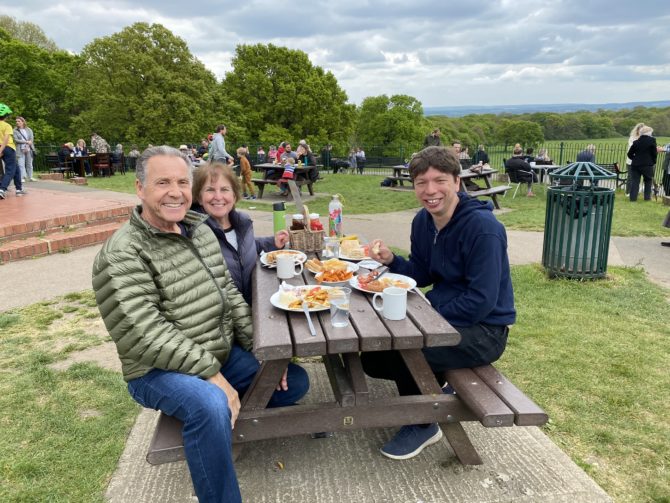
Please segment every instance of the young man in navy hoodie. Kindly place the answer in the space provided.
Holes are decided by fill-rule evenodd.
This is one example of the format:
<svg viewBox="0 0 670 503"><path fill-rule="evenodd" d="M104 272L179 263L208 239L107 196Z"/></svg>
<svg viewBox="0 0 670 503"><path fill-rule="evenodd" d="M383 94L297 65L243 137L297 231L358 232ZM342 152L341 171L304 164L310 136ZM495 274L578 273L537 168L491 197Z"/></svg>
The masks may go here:
<svg viewBox="0 0 670 503"><path fill-rule="evenodd" d="M502 355L507 341L508 327L516 321L505 228L493 215L491 203L471 198L460 190L460 162L453 149L431 146L418 153L411 161L409 167L417 198L423 207L413 220L411 231L411 254L409 260L395 255L378 239L370 246L372 258L389 266L391 271L415 278L419 287L434 285L427 297L431 304L463 337L457 346L423 348L425 357L437 377L449 369L474 367L491 363ZM365 372L372 377L394 380L401 396L420 393L397 351L363 352L362 359ZM391 459L408 459L420 453L423 448L440 440L443 434L437 424L404 426L380 451ZM444 393L453 393L453 388L445 386Z"/></svg>

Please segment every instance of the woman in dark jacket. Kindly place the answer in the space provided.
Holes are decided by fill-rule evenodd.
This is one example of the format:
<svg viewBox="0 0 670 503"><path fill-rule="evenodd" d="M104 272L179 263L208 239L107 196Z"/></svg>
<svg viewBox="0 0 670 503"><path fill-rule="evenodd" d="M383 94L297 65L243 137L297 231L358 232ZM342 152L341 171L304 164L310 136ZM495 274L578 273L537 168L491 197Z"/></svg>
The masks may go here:
<svg viewBox="0 0 670 503"><path fill-rule="evenodd" d="M629 174L630 188L630 201L636 201L638 196L639 190L640 178L643 177L644 181L644 200L651 200L651 196L654 172L654 168L657 158L657 148L656 139L652 136L653 130L650 126L645 126L640 129L640 137L632 143L627 155L632 160Z"/></svg>
<svg viewBox="0 0 670 503"><path fill-rule="evenodd" d="M235 204L241 197L241 188L238 179L230 168L222 163L206 163L195 171L192 191L194 204L192 209L209 215L206 224L212 229L220 244L221 250L234 283L242 294L247 303L251 305L252 296L251 285L251 276L260 252L281 249L289 240L289 233L284 230L280 231L273 237L255 238L251 217L235 210Z"/></svg>

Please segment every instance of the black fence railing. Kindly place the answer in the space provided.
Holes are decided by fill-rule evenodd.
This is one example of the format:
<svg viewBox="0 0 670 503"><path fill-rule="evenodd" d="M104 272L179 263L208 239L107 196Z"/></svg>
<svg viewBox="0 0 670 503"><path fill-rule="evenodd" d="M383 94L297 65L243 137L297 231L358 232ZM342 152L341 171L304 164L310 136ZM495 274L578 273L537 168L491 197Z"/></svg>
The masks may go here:
<svg viewBox="0 0 670 503"><path fill-rule="evenodd" d="M413 152L419 150L408 145L401 146L394 149L374 145L370 146L361 145L366 154L364 173L371 175L389 176L393 172L391 167L408 162ZM554 164L565 165L576 160L577 155L587 147L588 143L580 141L572 142L553 142L540 146L534 150L534 154L545 148ZM597 164L612 164L616 162L623 170L627 169L626 164L628 144L626 140L614 143L597 143L595 152ZM508 145L490 145L485 148L489 156L491 166L502 171L504 165L504 161L512 156L514 146ZM324 165L323 169L327 171L333 171L333 167L339 163L340 167L349 161L349 152L341 152L331 151L329 166L324 162L323 149L319 147L313 149L318 163ZM43 144L36 145L37 153L34 159L34 171L48 171L46 160L46 155L56 153L62 145ZM654 180L661 186L664 178L663 169L664 160L667 154L663 152L658 155ZM259 161L256 152L259 145L250 143L248 145L251 155L251 159L254 164ZM229 152L234 153L237 147L231 144ZM606 187L609 183L605 181L601 184ZM471 157L476 152L470 152Z"/></svg>

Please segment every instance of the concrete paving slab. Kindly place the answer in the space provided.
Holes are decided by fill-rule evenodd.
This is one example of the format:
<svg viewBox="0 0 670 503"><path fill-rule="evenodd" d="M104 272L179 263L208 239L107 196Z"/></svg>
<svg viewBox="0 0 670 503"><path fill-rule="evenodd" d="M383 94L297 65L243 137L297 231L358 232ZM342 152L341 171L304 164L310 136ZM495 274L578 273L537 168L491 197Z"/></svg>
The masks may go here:
<svg viewBox="0 0 670 503"><path fill-rule="evenodd" d="M376 429L338 433L329 438L317 439L304 436L248 443L235 465L244 501L256 503L337 503L344 501L385 503L398 502L535 502L550 503L584 501L596 503L612 501L598 486L536 427L484 428L475 423L466 423L466 430L482 456L484 465L464 468L456 459L450 447L444 439L411 460L395 461L383 457L377 449L395 432L391 429ZM151 467L144 459L158 414L145 409L139 416L105 497L112 503L177 502L193 501L192 487L185 462ZM311 382L310 392L305 399L306 403L333 399L325 370L320 363L305 363ZM395 392L389 382L369 379L371 393L377 397Z"/></svg>

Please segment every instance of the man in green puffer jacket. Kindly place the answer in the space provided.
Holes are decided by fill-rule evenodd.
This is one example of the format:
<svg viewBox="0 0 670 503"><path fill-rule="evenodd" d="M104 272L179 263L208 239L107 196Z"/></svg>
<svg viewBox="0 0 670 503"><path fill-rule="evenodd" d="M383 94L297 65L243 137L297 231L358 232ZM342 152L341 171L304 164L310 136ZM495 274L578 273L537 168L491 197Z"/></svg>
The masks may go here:
<svg viewBox="0 0 670 503"><path fill-rule="evenodd" d="M138 403L175 417L184 423L183 436L185 452L195 490L200 502L240 502L241 498L232 460L232 431L240 406L239 396L244 394L260 365L250 351L253 337L250 309L235 286L225 265L217 239L204 221L207 216L190 211L192 175L187 161L177 149L163 146L149 148L139 158L136 167L136 191L143 204L134 210L130 220L107 241L96 258L93 269L93 286L102 318L117 348L130 394ZM298 365L290 364L268 406L292 405L307 392L309 384L306 372Z"/></svg>

